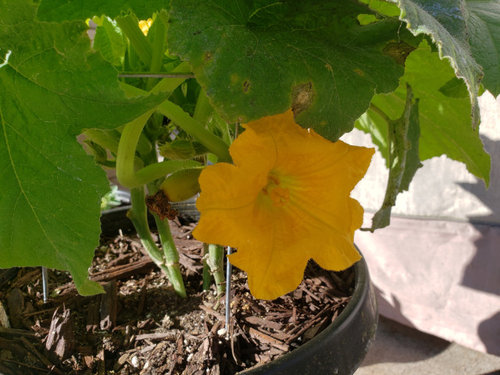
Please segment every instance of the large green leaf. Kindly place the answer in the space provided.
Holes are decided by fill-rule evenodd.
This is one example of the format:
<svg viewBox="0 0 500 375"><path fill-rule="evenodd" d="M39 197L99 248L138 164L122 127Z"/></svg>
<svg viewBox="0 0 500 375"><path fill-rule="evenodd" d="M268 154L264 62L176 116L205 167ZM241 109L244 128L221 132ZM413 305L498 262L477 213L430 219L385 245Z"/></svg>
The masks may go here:
<svg viewBox="0 0 500 375"><path fill-rule="evenodd" d="M496 0L439 0L397 0L402 11L402 19L407 22L409 30L416 34L424 33L432 37L439 49L442 56L449 59L458 77L463 78L471 95L473 123L476 126L479 122L479 109L477 101L477 97L480 87L480 82L484 75L483 85L496 95L500 92L500 2Z"/></svg>
<svg viewBox="0 0 500 375"><path fill-rule="evenodd" d="M467 91L462 80L456 80L454 72L447 60L440 60L438 53L431 51L431 47L426 42L422 42L421 46L410 54L406 61L405 73L398 88L394 93L374 96L372 104L383 112L391 119L398 119L404 109L407 83L411 86L415 98L419 99L419 119L421 134L419 147L420 159L424 160L445 154L450 158L464 163L469 171L476 176L484 180L488 185L490 169L490 157L485 151L479 136L478 129L473 129L470 125L470 102L468 97L458 93ZM360 120L357 125L360 129L372 134L372 138L386 158L388 154L387 123L375 110L369 110ZM453 86L462 85L461 89Z"/></svg>
<svg viewBox="0 0 500 375"><path fill-rule="evenodd" d="M55 24L34 22L36 7L26 0L0 0L0 52L0 184L0 267L41 265L70 271L81 294L90 294L100 291L100 286L87 280L87 273L100 232L99 217L100 198L109 188L104 174L83 151L75 138L85 128L113 128L128 122L155 107L164 97L139 97L128 100L118 86L117 71L98 54L91 51L85 23L81 22Z"/></svg>
<svg viewBox="0 0 500 375"><path fill-rule="evenodd" d="M472 55L483 68L484 76L482 82L483 86L495 95L500 95L500 1L496 0L468 0L466 3L469 10L469 15L467 23L471 47Z"/></svg>
<svg viewBox="0 0 500 375"><path fill-rule="evenodd" d="M284 112L292 106L299 124L312 128L332 140L352 129L354 121L366 110L374 93L390 92L397 87L397 81L403 70L402 66L382 52L389 42L397 42L399 23L396 19L385 19L363 26L357 20L357 15L371 13L368 7L350 0L322 1L227 0L213 1L173 0L170 9L169 45L170 51L189 61L197 78L213 104L227 120L246 122L267 115Z"/></svg>
<svg viewBox="0 0 500 375"><path fill-rule="evenodd" d="M104 16L99 18L95 17L94 20L98 25L94 39L94 43L93 47L97 50L100 51L104 58L110 62L115 66L119 67L123 66L125 53L127 45L127 40L120 29L116 24L116 22Z"/></svg>
<svg viewBox="0 0 500 375"><path fill-rule="evenodd" d="M140 19L146 19L152 16L153 12L168 8L169 0L43 0L40 5L37 16L42 20L49 21L77 20L84 20L96 16L106 15L112 18L130 10Z"/></svg>

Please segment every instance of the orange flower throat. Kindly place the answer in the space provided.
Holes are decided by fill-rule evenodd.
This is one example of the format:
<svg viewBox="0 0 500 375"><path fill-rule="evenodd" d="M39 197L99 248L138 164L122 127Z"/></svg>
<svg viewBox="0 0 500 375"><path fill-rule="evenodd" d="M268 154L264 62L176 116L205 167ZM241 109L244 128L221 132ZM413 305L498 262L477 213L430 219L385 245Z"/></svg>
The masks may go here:
<svg viewBox="0 0 500 375"><path fill-rule="evenodd" d="M262 190L262 194L269 197L271 200L273 205L277 207L281 207L285 205L289 201L290 197L289 189L282 186L285 184L280 184L280 178L274 174L272 170L268 177L268 182L266 186Z"/></svg>

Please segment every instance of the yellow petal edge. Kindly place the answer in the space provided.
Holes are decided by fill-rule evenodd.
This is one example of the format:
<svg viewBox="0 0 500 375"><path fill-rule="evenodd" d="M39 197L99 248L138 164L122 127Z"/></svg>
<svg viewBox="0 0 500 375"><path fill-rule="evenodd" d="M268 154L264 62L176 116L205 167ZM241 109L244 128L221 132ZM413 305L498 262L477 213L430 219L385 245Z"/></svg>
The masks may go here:
<svg viewBox="0 0 500 375"><path fill-rule="evenodd" d="M354 233L362 224L363 210L360 204L350 197L350 192L365 174L375 149L348 145L342 141L332 142L322 137L312 130L303 128L295 123L293 114L290 110L282 114L266 117L246 124L244 132L235 140L230 149L234 164L220 163L206 167L200 176L201 193L196 205L201 214L200 220L193 233L199 241L234 247L238 251L229 257L231 263L247 273L249 288L254 297L262 299L274 299L294 290L301 282L308 260L312 258L323 268L336 271L348 268L361 258L353 243Z"/></svg>

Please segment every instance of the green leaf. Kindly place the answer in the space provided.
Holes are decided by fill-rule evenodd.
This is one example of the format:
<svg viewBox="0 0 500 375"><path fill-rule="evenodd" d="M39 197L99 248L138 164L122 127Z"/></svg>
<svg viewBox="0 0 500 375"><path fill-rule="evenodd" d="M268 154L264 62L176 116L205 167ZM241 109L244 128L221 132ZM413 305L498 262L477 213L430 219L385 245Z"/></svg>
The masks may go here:
<svg viewBox="0 0 500 375"><path fill-rule="evenodd" d="M454 77L439 88L439 90L443 95L456 98L464 98L468 96L468 92L466 87L463 82L463 81L456 77Z"/></svg>
<svg viewBox="0 0 500 375"><path fill-rule="evenodd" d="M390 216L392 208L396 203L396 199L398 194L408 189L410 183L416 172L422 165L419 158L419 139L420 135L419 120L418 100L414 101L411 87L408 85L406 89L406 99L404 111L400 118L396 120L387 119L383 113L376 106L371 109L383 116L388 126L389 162L389 174L385 197L381 208L377 211L372 220L372 226L369 230L373 232L374 230L388 226L390 223Z"/></svg>
<svg viewBox="0 0 500 375"><path fill-rule="evenodd" d="M470 0L466 1L469 12L467 22L472 54L478 63L482 66L484 73L484 77L482 81L483 86L495 95L500 95L500 2L497 0Z"/></svg>
<svg viewBox="0 0 500 375"><path fill-rule="evenodd" d="M119 67L123 66L125 53L127 46L127 41L121 30L117 25L116 22L107 17L103 17L98 21L95 16L94 19L98 25L94 39L94 43L93 47L101 52L104 58L115 66Z"/></svg>
<svg viewBox="0 0 500 375"><path fill-rule="evenodd" d="M127 99L118 84L117 72L100 54L90 51L90 42L86 34L86 26L83 22L47 23L34 21L36 7L27 0L0 0L0 45L5 53L5 60L0 62L0 182L0 267L25 266L43 266L70 271L80 294L93 294L101 291L99 285L87 279L87 271L99 240L100 226L99 221L101 196L107 192L109 185L103 172L83 150L75 138L86 128L113 128L128 122L160 103L164 97L139 97Z"/></svg>
<svg viewBox="0 0 500 375"><path fill-rule="evenodd" d="M363 3L367 4L370 8L374 10L378 13L384 15L393 17L397 17L399 16L401 11L400 10L396 4L385 0L359 0Z"/></svg>
<svg viewBox="0 0 500 375"><path fill-rule="evenodd" d="M159 146L159 151L162 156L168 159L175 160L180 160L191 159L202 155L208 152L206 148L198 142L193 141L189 140L177 139L170 142L165 143Z"/></svg>
<svg viewBox="0 0 500 375"><path fill-rule="evenodd" d="M483 85L497 96L500 92L500 3L496 0L471 0L467 1L457 0L443 0L439 1L421 0L398 0L399 5L403 12L402 19L407 22L409 30L416 35L421 33L430 35L438 47L441 55L449 59L458 77L464 79L471 97L473 125L477 125L479 121L479 109L477 99L480 87L480 82L484 75Z"/></svg>
<svg viewBox="0 0 500 375"><path fill-rule="evenodd" d="M484 149L478 130L471 127L470 110L470 102L468 97L444 95L442 88L452 81L456 84L454 72L446 60L440 60L438 53L432 51L427 42L422 42L421 46L410 54L406 61L405 75L401 78L401 84L395 92L387 95L376 95L371 102L391 119L398 118L404 107L406 91L405 87L408 83L413 89L414 98L419 99L420 129L421 133L420 142L420 159L424 160L445 154L450 158L465 164L469 172L489 183L490 165L490 158ZM377 144L383 155L388 156L387 146L388 142L384 135L387 128L387 122L375 112L370 110L360 120L356 125L362 130L372 133L372 139Z"/></svg>
<svg viewBox="0 0 500 375"><path fill-rule="evenodd" d="M162 9L167 9L169 5L170 0L89 0L42 0L37 15L40 20L49 21L79 20L83 20L97 16L106 15L112 18L131 11L140 19L146 19L151 17L153 13Z"/></svg>
<svg viewBox="0 0 500 375"><path fill-rule="evenodd" d="M354 121L366 110L374 93L389 92L397 88L397 81L403 70L395 60L384 54L384 48L388 42L396 42L399 23L396 19L388 19L362 26L357 19L358 15L372 13L367 6L348 0L321 2L312 0L279 2L268 0L253 1L237 0L206 1L186 0L176 0L171 3L169 33L169 51L190 62L196 76L215 108L230 122L240 121L245 122L269 115L284 112L289 108L293 108L298 122L305 127L310 127L329 139L336 139L342 134L352 129Z"/></svg>

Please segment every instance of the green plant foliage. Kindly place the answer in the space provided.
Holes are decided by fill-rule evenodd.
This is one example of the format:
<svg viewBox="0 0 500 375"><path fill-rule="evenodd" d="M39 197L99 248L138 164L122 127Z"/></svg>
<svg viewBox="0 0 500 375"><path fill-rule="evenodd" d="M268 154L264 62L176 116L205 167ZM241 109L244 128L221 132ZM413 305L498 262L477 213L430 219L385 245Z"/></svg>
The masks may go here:
<svg viewBox="0 0 500 375"><path fill-rule="evenodd" d="M407 83L411 86L415 98L419 99L420 127L421 131L420 142L420 159L424 160L445 154L450 158L464 163L471 173L489 183L490 163L490 157L484 150L483 145L479 137L478 129L472 129L470 122L470 103L469 98L458 95L450 95L441 88L451 86L450 82L457 83L454 79L455 75L452 69L446 60L440 60L438 54L432 51L427 42L422 42L421 46L410 54L406 61L406 69L400 85L394 93L374 96L372 103L379 108L392 119L398 118L404 110ZM362 130L376 135L371 137L381 151L383 156L388 160L387 121L371 110L358 121L357 126ZM455 87L452 92L462 92L465 88L459 89Z"/></svg>
<svg viewBox="0 0 500 375"><path fill-rule="evenodd" d="M399 5L403 12L402 19L407 22L409 30L416 34L425 34L430 35L437 45L442 56L449 59L458 77L464 79L471 97L473 122L476 126L479 122L479 109L477 101L481 78L485 87L497 96L500 92L500 61L498 57L500 50L500 3L496 0L470 1L450 0L439 1L421 0L399 0Z"/></svg>
<svg viewBox="0 0 500 375"><path fill-rule="evenodd" d="M170 51L189 61L197 78L215 107L227 120L246 122L267 115L284 112L288 108L293 107L298 122L303 126L314 128L317 132L334 141L342 134L352 129L354 121L366 110L374 93L391 92L397 85L397 81L403 70L402 66L383 52L384 47L397 36L397 31L401 24L393 18L362 26L358 22L357 15L372 13L367 6L347 0L320 2L311 0L301 1L262 1L224 0L216 2L201 2L193 0L172 1L170 14L169 41Z"/></svg>
<svg viewBox="0 0 500 375"><path fill-rule="evenodd" d="M49 21L82 20L96 16L106 15L112 18L124 13L131 11L140 19L145 19L150 18L153 12L168 8L170 0L88 0L43 0L40 5L37 16L40 20Z"/></svg>
<svg viewBox="0 0 500 375"><path fill-rule="evenodd" d="M0 176L1 186L0 199L0 267L43 265L52 268L70 270L80 294L98 293L102 288L87 279L87 270L100 236L99 209L101 196L107 192L109 186L103 172L83 150L75 138L87 127L112 128L128 122L155 106L165 98L159 97L140 97L127 99L118 85L117 71L98 54L91 52L85 24L81 22L51 23L40 23L33 19L37 8L26 0L0 0L0 44L1 48L0 73Z"/></svg>
<svg viewBox="0 0 500 375"><path fill-rule="evenodd" d="M484 87L495 95L500 95L500 1L496 0L485 0L481 1L475 0L466 1L467 7L470 12L468 14L469 18L467 23L471 47L472 55L482 67L484 72L484 76L481 83Z"/></svg>
<svg viewBox="0 0 500 375"><path fill-rule="evenodd" d="M93 47L101 52L104 58L115 66L122 66L124 62L124 56L127 45L127 41L122 32L113 20L106 17L99 18L93 17L97 24L96 32Z"/></svg>

